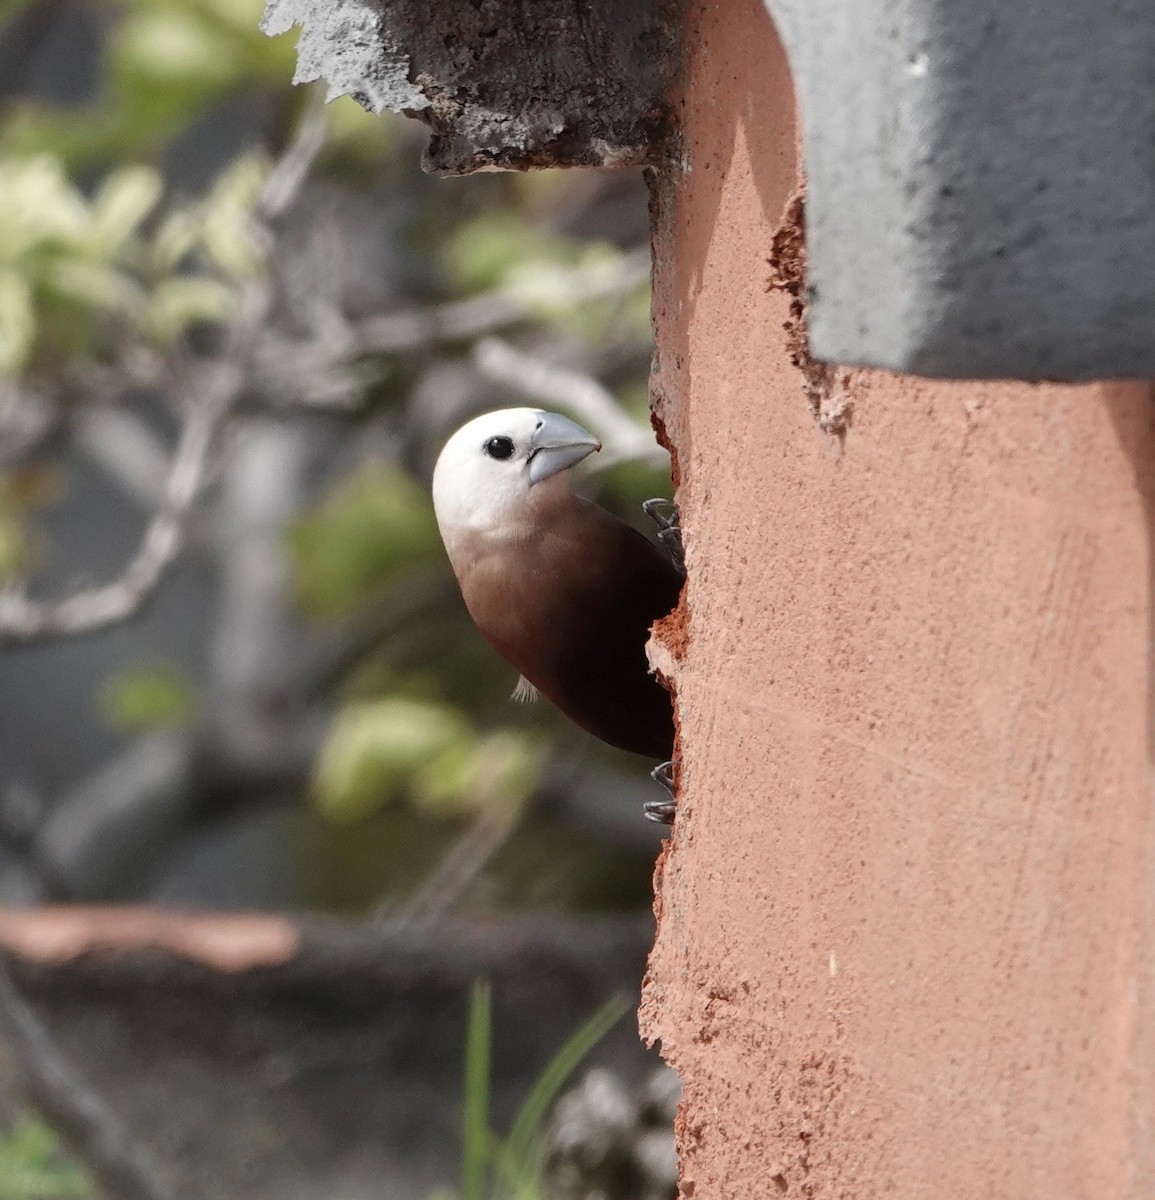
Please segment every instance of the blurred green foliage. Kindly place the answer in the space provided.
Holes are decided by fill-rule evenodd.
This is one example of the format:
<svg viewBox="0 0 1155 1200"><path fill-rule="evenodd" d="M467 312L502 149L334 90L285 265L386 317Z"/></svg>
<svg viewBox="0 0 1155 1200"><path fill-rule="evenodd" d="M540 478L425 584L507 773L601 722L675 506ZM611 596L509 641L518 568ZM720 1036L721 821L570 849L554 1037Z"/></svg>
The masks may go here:
<svg viewBox="0 0 1155 1200"><path fill-rule="evenodd" d="M124 0L108 29L104 67L98 96L81 114L29 100L14 105L0 134L0 154L16 156L47 152L74 168L132 159L146 160L163 152L174 136L201 115L214 102L239 89L262 85L286 89L295 67L293 37L268 38L258 30L263 0Z"/></svg>
<svg viewBox="0 0 1155 1200"><path fill-rule="evenodd" d="M576 269L591 286L613 275L620 261L621 251L608 242L579 240L528 224L525 214L511 207L488 210L460 224L442 241L439 256L446 277L454 288L465 294L497 290L517 298L536 318L594 342L606 335L612 322L618 334L629 327L642 336L649 330L649 289L640 287L617 303L594 303L574 298L573 280Z"/></svg>
<svg viewBox="0 0 1155 1200"><path fill-rule="evenodd" d="M234 282L252 274L260 265L249 223L268 166L265 155L246 154L221 174L206 196L193 200L168 195L159 157L174 136L202 116L207 106L233 92L261 85L280 93L290 121L309 97L288 87L293 68L292 38L268 38L258 30L262 0L129 0L109 28L101 89L96 104L77 110L26 98L8 102L0 119L0 377L78 357L101 357L115 334L129 331L168 345L196 323L227 320L235 298ZM327 107L330 156L379 156L389 143L391 122L370 117L347 97ZM9 5L9 16L24 6Z"/></svg>
<svg viewBox="0 0 1155 1200"><path fill-rule="evenodd" d="M443 559L428 490L394 464L380 464L363 468L343 480L309 512L302 515L287 530L295 595L304 612L319 619L347 615L385 585L410 569Z"/></svg>
<svg viewBox="0 0 1155 1200"><path fill-rule="evenodd" d="M403 790L418 806L436 815L450 815L498 806L518 807L527 797L536 781L539 756L527 736L510 730L480 736L463 715L452 707L390 696L376 701L347 704L337 716L316 767L315 792L322 813L345 820L366 816Z"/></svg>
<svg viewBox="0 0 1155 1200"><path fill-rule="evenodd" d="M314 98L293 86L295 34L270 39L258 30L263 0L122 0L96 10L103 46L96 94L82 104L52 104L33 96L9 97L0 111L0 385L18 378L83 400L88 370L139 340L172 355L188 348L204 325L228 321L242 281L264 269L251 222L267 172ZM362 645L325 698L332 716L308 786L316 818L329 829L319 853L319 892L338 906L366 903L373 893L413 881L475 814L499 806L520 810L538 785L560 721L547 705L507 706L514 676L468 625L436 532L425 475L432 448L406 446L392 457L358 455L284 531L292 597L318 638L386 617L381 636ZM405 221L397 236L421 265L416 286L397 300L404 307L497 291L521 300L541 333L594 347L612 339L646 341L649 328L648 287L600 301L575 299L574 276L592 284L616 270L622 252L610 240L571 233L556 216L577 177L559 172L432 182L421 176L400 118L370 116L347 97L325 106L326 142L315 171L329 198L406 192ZM587 899L563 860L613 894L620 862L591 841L563 848L556 830L530 820L502 852L503 875L492 894L505 904ZM199 717L194 684L165 665L134 662L109 679L97 697L101 718L125 733L193 724ZM243 149L198 196L181 195L166 176L175 143L221 105L249 99L257 106L267 145ZM28 573L45 554L28 517L39 505L12 474L0 478L0 584ZM431 355L467 355L468 347L448 346L360 363L373 390L363 418L403 427L409 387ZM619 463L592 482L599 498L625 515L668 482L639 464ZM613 381L631 411L645 421L645 372ZM0 22L20 21L36 0L0 0Z"/></svg>
<svg viewBox="0 0 1155 1200"><path fill-rule="evenodd" d="M247 227L265 170L260 160L251 156L236 161L203 199L193 202L166 197L165 179L155 158L178 131L198 118L208 104L235 89L263 82L285 88L293 70L290 39L269 39L258 31L261 0L129 0L109 27L99 97L80 111L24 97L7 103L0 124L0 376L80 356L100 355L112 330L127 328L149 339L170 342L195 323L226 319L234 296L229 280L251 273L258 265ZM18 16L25 5L8 5L7 17ZM100 173L94 189L81 184L93 174Z"/></svg>
<svg viewBox="0 0 1155 1200"><path fill-rule="evenodd" d="M113 728L129 734L164 728L186 728L196 720L198 707L195 686L184 672L169 664L138 664L125 669L105 681L98 698L98 704L106 722Z"/></svg>
<svg viewBox="0 0 1155 1200"><path fill-rule="evenodd" d="M92 1191L91 1185L83 1173L63 1155L53 1132L38 1121L25 1117L5 1136L0 1139L0 1200L63 1200L68 1197L89 1195Z"/></svg>
<svg viewBox="0 0 1155 1200"><path fill-rule="evenodd" d="M176 206L146 229L164 191L163 179L156 169L136 164L109 172L90 199L66 176L60 159L42 154L34 157L0 159L0 376L76 358L101 356L114 332L126 328L152 340L169 344L196 322L226 320L235 298L229 279L252 273L259 264L247 229L262 177L262 168L255 159L241 159L201 202ZM190 274L186 265L199 253L209 270Z"/></svg>
<svg viewBox="0 0 1155 1200"><path fill-rule="evenodd" d="M440 257L447 277L455 288L467 294L503 287L518 270L528 264L551 263L558 266L577 266L591 247L544 229L530 227L518 213L509 209L491 209L463 222L444 239Z"/></svg>

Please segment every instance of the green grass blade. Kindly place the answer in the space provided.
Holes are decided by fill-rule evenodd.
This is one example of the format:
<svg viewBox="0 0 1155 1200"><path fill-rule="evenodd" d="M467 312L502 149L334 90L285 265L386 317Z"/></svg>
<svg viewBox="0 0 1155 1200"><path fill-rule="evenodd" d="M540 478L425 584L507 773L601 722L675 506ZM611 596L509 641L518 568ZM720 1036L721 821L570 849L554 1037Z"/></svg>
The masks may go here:
<svg viewBox="0 0 1155 1200"><path fill-rule="evenodd" d="M525 1163L515 1161L510 1154L507 1144L500 1137L492 1136L490 1144L491 1160L495 1174L495 1182L501 1185L494 1193L503 1200L544 1200L540 1185L540 1171L535 1171L527 1167Z"/></svg>
<svg viewBox="0 0 1155 1200"><path fill-rule="evenodd" d="M488 980L476 980L471 991L467 1027L463 1095L463 1121L461 1195L462 1200L485 1200L487 1171L489 1156L489 1116L491 1057L491 989Z"/></svg>
<svg viewBox="0 0 1155 1200"><path fill-rule="evenodd" d="M542 1123L554 1099L581 1061L606 1035L627 1011L628 1005L622 997L614 997L593 1014L562 1046L537 1080L517 1115L506 1138L502 1158L507 1174L525 1180L536 1177L538 1160L533 1153Z"/></svg>

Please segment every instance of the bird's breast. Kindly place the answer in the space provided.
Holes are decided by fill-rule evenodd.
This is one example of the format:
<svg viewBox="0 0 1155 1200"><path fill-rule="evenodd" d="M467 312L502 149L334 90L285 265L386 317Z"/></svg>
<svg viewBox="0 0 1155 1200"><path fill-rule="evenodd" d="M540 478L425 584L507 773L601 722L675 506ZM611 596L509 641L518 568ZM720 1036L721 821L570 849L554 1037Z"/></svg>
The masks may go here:
<svg viewBox="0 0 1155 1200"><path fill-rule="evenodd" d="M579 512L577 520L556 522L522 540L474 544L455 566L467 608L482 634L505 659L578 724L607 742L643 753L668 756L673 733L669 697L650 673L644 651L650 625L674 607L681 579L662 555L645 538L598 508L590 514Z"/></svg>

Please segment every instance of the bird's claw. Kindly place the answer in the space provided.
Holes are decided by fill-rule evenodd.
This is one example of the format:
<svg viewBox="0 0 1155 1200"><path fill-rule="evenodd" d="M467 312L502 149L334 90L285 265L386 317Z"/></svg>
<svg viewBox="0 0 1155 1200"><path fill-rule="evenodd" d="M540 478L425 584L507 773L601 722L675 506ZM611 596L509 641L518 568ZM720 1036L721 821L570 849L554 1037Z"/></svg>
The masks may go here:
<svg viewBox="0 0 1155 1200"><path fill-rule="evenodd" d="M676 504L671 500L664 498L655 498L643 502L642 509L658 528L658 538L669 554L674 565L681 575L685 575L685 562L684 549Z"/></svg>
<svg viewBox="0 0 1155 1200"><path fill-rule="evenodd" d="M672 826L676 811L675 777L673 761L668 761L656 767L651 773L651 777L669 792L669 799L648 801L643 806L644 815L648 820Z"/></svg>

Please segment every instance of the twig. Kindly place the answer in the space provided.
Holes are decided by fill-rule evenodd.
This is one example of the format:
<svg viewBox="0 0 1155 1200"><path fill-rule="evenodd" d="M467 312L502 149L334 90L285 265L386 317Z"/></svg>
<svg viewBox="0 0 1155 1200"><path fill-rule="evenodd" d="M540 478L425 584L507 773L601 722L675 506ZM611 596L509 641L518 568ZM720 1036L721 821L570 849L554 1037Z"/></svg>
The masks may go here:
<svg viewBox="0 0 1155 1200"><path fill-rule="evenodd" d="M496 853L504 845L522 815L515 806L504 806L498 809L482 812L454 843L416 890L397 908L383 907L379 915L391 925L434 921L448 914L465 896Z"/></svg>
<svg viewBox="0 0 1155 1200"><path fill-rule="evenodd" d="M411 352L447 342L467 341L534 318L536 312L530 303L504 291L497 290L463 300L414 311L396 313L359 322L353 329L356 347L362 352ZM651 252L645 247L627 252L611 272L574 268L567 292L567 302L574 304L591 302L619 295L649 280Z"/></svg>
<svg viewBox="0 0 1155 1200"><path fill-rule="evenodd" d="M126 408L98 404L81 410L73 420L72 435L77 448L119 486L123 493L143 507L151 509L163 500L165 484L170 468L169 457L160 439L140 417Z"/></svg>
<svg viewBox="0 0 1155 1200"><path fill-rule="evenodd" d="M536 319L533 305L499 288L468 299L349 322L337 311L318 306L320 316L310 336L291 341L281 338L266 338L257 353L255 386L267 407L282 411L295 408L337 412L354 410L362 404L365 389L380 373L367 356L386 354L417 354L452 342L464 342ZM574 267L566 284L567 302L577 305L622 296L648 280L650 269L649 249L643 247L625 254L610 272Z"/></svg>
<svg viewBox="0 0 1155 1200"><path fill-rule="evenodd" d="M350 321L333 306L318 302L311 313L309 335L291 340L274 336L264 338L255 363L254 387L260 406L281 411L296 409L342 412L361 407L366 389L382 373L371 357L383 354L418 354L452 342L466 342L537 318L533 304L499 288L461 301ZM561 282L568 303L576 305L622 297L649 279L650 253L644 246L626 253L610 270L574 267Z"/></svg>
<svg viewBox="0 0 1155 1200"><path fill-rule="evenodd" d="M263 185L258 202L257 218L270 223L282 216L298 198L317 158L324 146L327 129L324 113L324 89L316 87L291 140L274 165Z"/></svg>
<svg viewBox="0 0 1155 1200"><path fill-rule="evenodd" d="M624 459L643 460L658 465L666 463L666 453L656 442L653 433L628 415L611 392L593 377L549 365L496 338L485 338L474 349L474 359L480 371L491 380L516 389L534 400L568 410L602 440L606 452L598 465L605 466Z"/></svg>
<svg viewBox="0 0 1155 1200"><path fill-rule="evenodd" d="M179 555L184 544L186 519L201 490L211 450L249 379L261 329L272 303L265 282L250 282L240 289L237 307L223 352L208 365L184 363L173 388L177 406L186 416L165 484L162 500L145 531L136 554L116 580L105 585L83 589L61 599L38 600L13 587L0 591L0 645L37 642L97 632L130 618L151 597ZM265 261L272 251L272 236L265 223L283 214L296 199L324 142L324 125L319 99L314 101L265 183L255 213L253 237Z"/></svg>
<svg viewBox="0 0 1155 1200"><path fill-rule="evenodd" d="M49 1033L16 988L6 961L0 955L0 1033L9 1045L23 1078L22 1083L32 1105L73 1150L107 1196L122 1200L171 1200L171 1193L157 1180L141 1154L140 1149L108 1105L76 1071L58 1049Z"/></svg>
<svg viewBox="0 0 1155 1200"><path fill-rule="evenodd" d="M0 646L14 642L27 643L96 632L124 620L138 611L158 586L183 546L185 517L199 493L210 450L243 381L243 372L236 362L217 362L188 413L164 488L164 499L147 527L136 554L119 577L109 584L77 591L62 599L38 601L17 590L0 591Z"/></svg>

